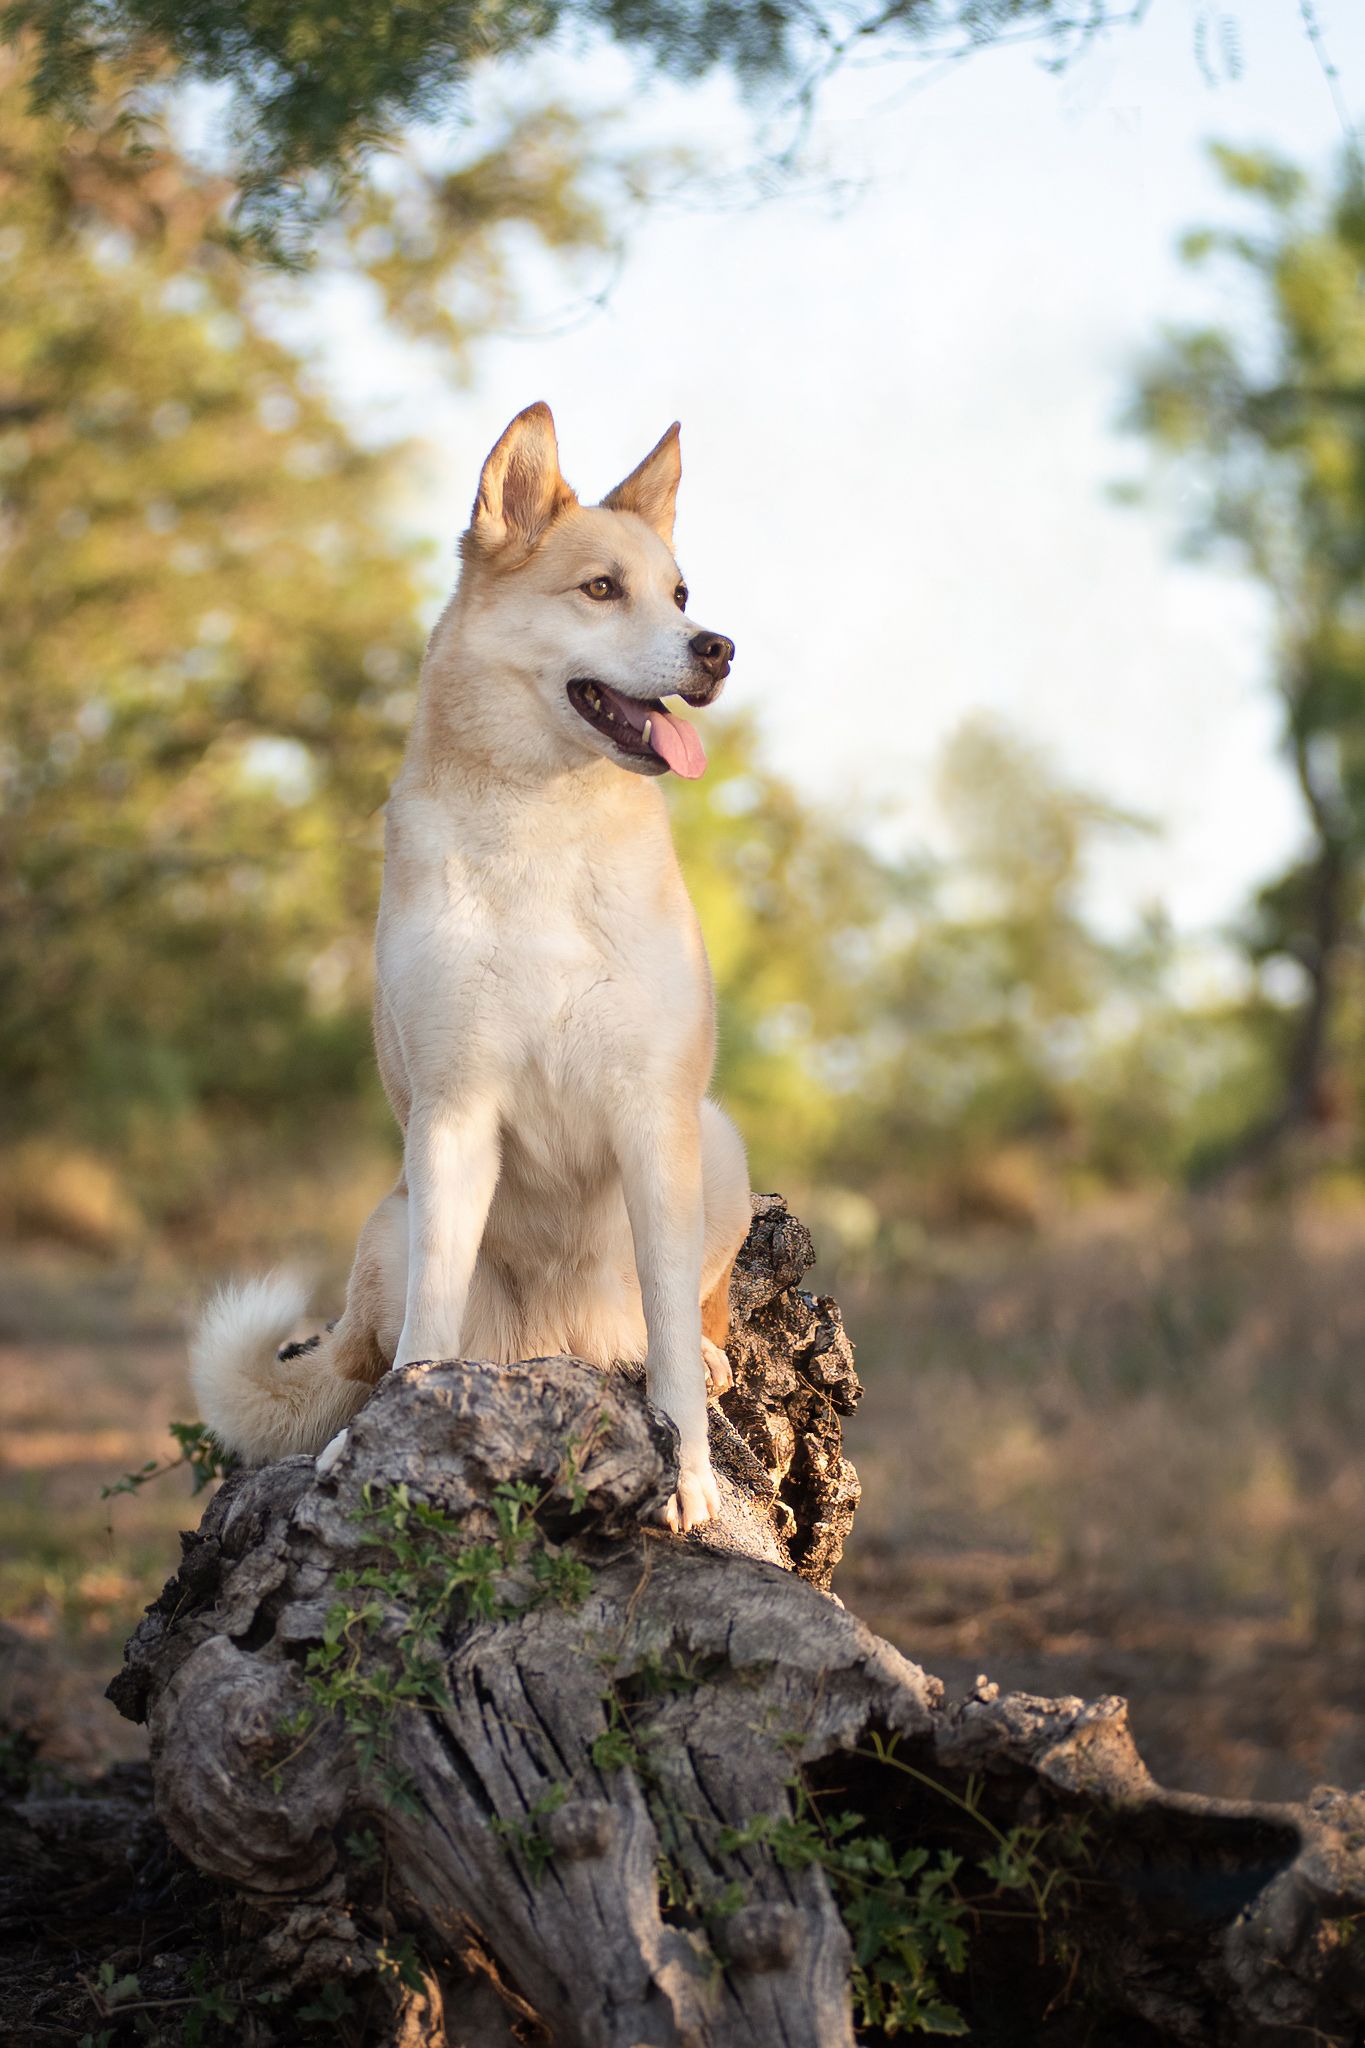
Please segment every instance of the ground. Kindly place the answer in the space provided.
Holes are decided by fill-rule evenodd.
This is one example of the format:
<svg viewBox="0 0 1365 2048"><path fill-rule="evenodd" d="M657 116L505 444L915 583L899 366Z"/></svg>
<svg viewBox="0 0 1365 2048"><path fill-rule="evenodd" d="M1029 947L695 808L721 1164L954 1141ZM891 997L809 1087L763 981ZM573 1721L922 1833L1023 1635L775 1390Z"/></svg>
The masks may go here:
<svg viewBox="0 0 1365 2048"><path fill-rule="evenodd" d="M1365 1782L1365 1481L1357 1459L1365 1408L1364 1216L1359 1212L1111 1207L1043 1236L951 1241L893 1284L842 1273L838 1285L868 1391L848 1434L866 1497L836 1588L854 1612L956 1688L985 1672L1008 1689L1129 1696L1140 1747L1165 1782L1229 1796L1299 1797L1318 1781ZM0 1718L33 1729L55 1764L79 1774L141 1755L142 1738L101 1699L127 1629L176 1561L176 1531L198 1519L184 1471L105 1502L99 1489L152 1458L176 1455L165 1425L189 1414L183 1335L190 1288L166 1263L118 1269L32 1248L0 1258L0 1610L6 1623Z"/></svg>
<svg viewBox="0 0 1365 2048"><path fill-rule="evenodd" d="M1156 1776L1174 1787L1231 1797L1301 1798L1317 1783L1365 1783L1365 1479L1358 1456L1365 1424L1365 1220L1357 1208L1270 1212L1201 1205L1106 1209L1039 1239L946 1246L914 1281L843 1288L868 1392L847 1438L864 1483L864 1503L836 1589L866 1621L956 1688L984 1672L1008 1689L1128 1696L1139 1746Z"/></svg>

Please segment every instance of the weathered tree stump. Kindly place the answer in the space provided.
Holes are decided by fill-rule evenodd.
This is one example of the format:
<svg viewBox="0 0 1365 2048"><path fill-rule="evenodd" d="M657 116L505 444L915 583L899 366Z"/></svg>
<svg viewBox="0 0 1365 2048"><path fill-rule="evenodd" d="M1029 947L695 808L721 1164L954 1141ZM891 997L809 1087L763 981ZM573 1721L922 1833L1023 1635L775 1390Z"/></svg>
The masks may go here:
<svg viewBox="0 0 1365 2048"><path fill-rule="evenodd" d="M983 1685L963 1704L826 1596L858 1490L839 1448L838 1417L859 1391L836 1309L799 1291L810 1242L779 1202L761 1201L736 1280L730 1350L737 1381L713 1430L727 1508L718 1541L679 1541L649 1525L674 1485L674 1436L633 1385L572 1360L434 1364L391 1373L353 1424L349 1448L325 1476L302 1458L229 1478L186 1545L181 1569L139 1627L110 1694L124 1713L150 1721L157 1808L179 1850L227 1887L226 1923L241 1978L290 1998L332 1982L383 1990L373 2040L630 2048L677 2043L828 2047L853 2041L852 1965L864 2015L916 2014L946 2029L956 2008L981 2042L1281 2043L1355 2039L1365 2004L1365 1799L1324 1792L1303 1808L1236 1805L1162 1791L1137 1758L1121 1701L1036 1700ZM290 2039L262 2006L256 2039Z"/></svg>

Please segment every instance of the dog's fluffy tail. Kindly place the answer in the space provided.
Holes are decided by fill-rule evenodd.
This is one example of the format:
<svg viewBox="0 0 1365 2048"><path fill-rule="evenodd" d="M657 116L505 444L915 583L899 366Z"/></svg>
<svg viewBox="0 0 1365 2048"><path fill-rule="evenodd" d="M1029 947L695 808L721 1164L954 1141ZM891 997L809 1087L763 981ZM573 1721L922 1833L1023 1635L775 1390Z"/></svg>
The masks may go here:
<svg viewBox="0 0 1365 2048"><path fill-rule="evenodd" d="M288 1358L277 1355L308 1306L308 1290L298 1275L280 1272L222 1288L209 1302L190 1338L191 1378L203 1422L224 1447L254 1465L301 1453L317 1454L362 1404L371 1389L355 1381L341 1378L333 1371L331 1335L323 1334Z"/></svg>

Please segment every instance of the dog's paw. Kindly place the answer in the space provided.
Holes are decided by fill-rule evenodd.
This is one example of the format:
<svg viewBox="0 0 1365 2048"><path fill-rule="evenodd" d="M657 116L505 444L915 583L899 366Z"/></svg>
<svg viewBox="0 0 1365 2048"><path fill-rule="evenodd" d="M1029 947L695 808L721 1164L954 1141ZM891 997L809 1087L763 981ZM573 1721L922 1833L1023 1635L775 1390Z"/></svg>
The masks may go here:
<svg viewBox="0 0 1365 2048"><path fill-rule="evenodd" d="M704 1336L701 1340L701 1351L706 1373L708 1399L714 1400L730 1390L734 1383L734 1375L726 1352Z"/></svg>
<svg viewBox="0 0 1365 2048"><path fill-rule="evenodd" d="M708 1458L704 1456L699 1464L684 1465L680 1472L678 1491L668 1500L662 1518L673 1533L682 1534L719 1516L721 1504L719 1488Z"/></svg>
<svg viewBox="0 0 1365 2048"><path fill-rule="evenodd" d="M349 1442L349 1428L343 1428L324 1448L315 1458L315 1471L319 1476L328 1473L338 1461Z"/></svg>

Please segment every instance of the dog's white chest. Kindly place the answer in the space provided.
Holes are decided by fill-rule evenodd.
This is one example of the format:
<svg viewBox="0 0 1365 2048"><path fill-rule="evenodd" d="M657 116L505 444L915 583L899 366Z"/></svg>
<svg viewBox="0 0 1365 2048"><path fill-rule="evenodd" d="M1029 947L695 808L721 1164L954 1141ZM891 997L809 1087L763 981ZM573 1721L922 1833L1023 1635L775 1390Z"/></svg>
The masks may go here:
<svg viewBox="0 0 1365 2048"><path fill-rule="evenodd" d="M523 1095L548 1090L557 1100L600 1100L603 1090L641 1084L679 1057L707 1015L708 994L702 948L690 907L645 845L633 860L584 842L534 849L534 859L447 830L426 840L420 860L405 860L402 894L385 900L378 945L381 982L405 1017L404 1050L408 1063L430 1075L432 1063L457 1063L466 1078L491 1073Z"/></svg>

